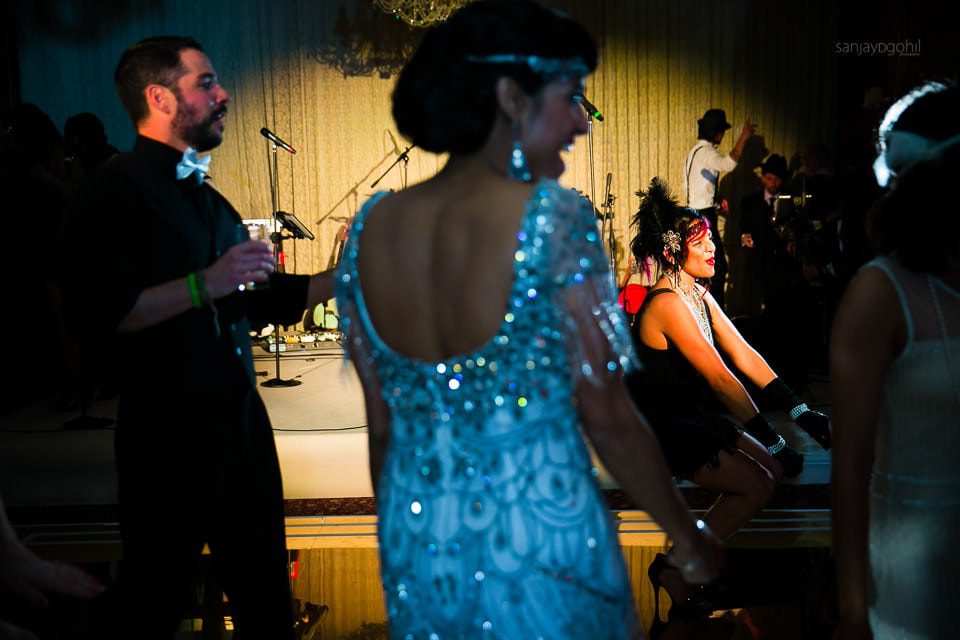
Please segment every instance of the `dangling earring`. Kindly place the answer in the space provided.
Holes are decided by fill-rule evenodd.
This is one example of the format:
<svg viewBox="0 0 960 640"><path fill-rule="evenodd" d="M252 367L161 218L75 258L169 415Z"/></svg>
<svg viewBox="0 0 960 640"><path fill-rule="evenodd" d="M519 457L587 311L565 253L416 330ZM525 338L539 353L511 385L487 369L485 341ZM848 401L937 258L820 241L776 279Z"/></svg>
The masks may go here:
<svg viewBox="0 0 960 640"><path fill-rule="evenodd" d="M678 290L680 289L681 273L681 268L679 265L679 255L673 254L673 259L669 275L673 282L673 288Z"/></svg>
<svg viewBox="0 0 960 640"><path fill-rule="evenodd" d="M522 147L519 126L516 121L513 124L513 143L508 172L508 176L511 180L523 182L530 182L532 179L532 175L527 164L526 157Z"/></svg>

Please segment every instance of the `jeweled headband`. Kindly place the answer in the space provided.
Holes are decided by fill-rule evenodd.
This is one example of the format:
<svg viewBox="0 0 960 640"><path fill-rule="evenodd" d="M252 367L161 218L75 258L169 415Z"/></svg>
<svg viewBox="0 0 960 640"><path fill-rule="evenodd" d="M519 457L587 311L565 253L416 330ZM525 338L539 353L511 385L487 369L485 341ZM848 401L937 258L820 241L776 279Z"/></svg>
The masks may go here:
<svg viewBox="0 0 960 640"><path fill-rule="evenodd" d="M887 186L891 177L902 173L917 163L923 160L932 160L938 157L951 146L960 143L960 135L956 135L941 141L936 140L906 131L893 130L889 132L885 137L886 152L880 156L874 164L874 171L880 186Z"/></svg>
<svg viewBox="0 0 960 640"><path fill-rule="evenodd" d="M934 157L950 146L957 143L957 135L941 142L907 131L892 130L902 113L921 97L927 94L945 91L947 86L938 82L929 82L903 96L888 109L878 129L878 156L874 163L873 168L878 184L882 187L888 186L891 177L901 173L921 160Z"/></svg>
<svg viewBox="0 0 960 640"><path fill-rule="evenodd" d="M572 58L547 58L534 55L510 54L493 54L484 56L470 55L464 56L468 62L487 64L523 64L529 67L533 72L548 78L575 78L585 76L589 73L589 69L583 59L578 57Z"/></svg>

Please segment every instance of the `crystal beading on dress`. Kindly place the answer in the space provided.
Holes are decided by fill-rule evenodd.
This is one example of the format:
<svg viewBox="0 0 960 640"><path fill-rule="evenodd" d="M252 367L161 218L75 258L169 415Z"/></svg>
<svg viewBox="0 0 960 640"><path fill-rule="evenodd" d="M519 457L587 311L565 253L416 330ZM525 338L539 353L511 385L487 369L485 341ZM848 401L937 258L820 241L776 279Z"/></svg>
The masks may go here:
<svg viewBox="0 0 960 640"><path fill-rule="evenodd" d="M336 279L347 339L369 356L357 366L374 366L391 413L391 436L377 492L381 562L393 637L438 638L477 637L508 638L564 637L619 638L628 637L634 607L616 534L595 480L596 473L579 431L572 390L580 374L593 381L634 365L635 355L624 315L616 301L613 282L589 206L576 193L545 179L534 184L517 237L512 288L500 328L488 343L469 353L435 362L410 359L392 351L375 333L363 301L357 266L357 249L367 213L385 194L374 195L357 215ZM606 344L579 346L573 314L589 314L604 329ZM576 611L539 614L544 602L580 602ZM597 371L586 352L605 353L604 371Z"/></svg>

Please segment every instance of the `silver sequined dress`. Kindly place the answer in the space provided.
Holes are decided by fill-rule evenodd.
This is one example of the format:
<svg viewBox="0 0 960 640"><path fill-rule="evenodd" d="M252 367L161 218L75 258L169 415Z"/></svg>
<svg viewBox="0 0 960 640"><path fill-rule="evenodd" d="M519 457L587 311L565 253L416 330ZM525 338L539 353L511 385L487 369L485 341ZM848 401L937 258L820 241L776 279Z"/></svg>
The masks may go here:
<svg viewBox="0 0 960 640"><path fill-rule="evenodd" d="M960 439L960 294L933 276L908 271L894 259L878 258L864 268L881 268L896 289L907 328L906 344L887 372L879 416L874 466L870 486L870 518L869 539L871 572L875 595L869 613L875 640L928 640L958 637L956 611L960 590L960 469L957 463Z"/></svg>
<svg viewBox="0 0 960 640"><path fill-rule="evenodd" d="M377 374L390 414L390 440L377 493L381 566L392 637L425 640L464 638L558 639L569 638L626 638L636 627L635 611L625 565L610 515L600 493L572 399L574 382L583 375L596 384L600 369L630 368L634 356L626 321L618 305L591 209L577 194L545 179L534 186L517 236L512 289L499 331L488 343L471 353L437 362L410 359L391 350L376 334L364 306L357 267L357 248L366 215L383 194L370 198L354 222L337 275L337 298L348 339L361 347ZM577 316L586 317L598 342L585 348L575 328ZM598 362L586 354L603 352Z"/></svg>

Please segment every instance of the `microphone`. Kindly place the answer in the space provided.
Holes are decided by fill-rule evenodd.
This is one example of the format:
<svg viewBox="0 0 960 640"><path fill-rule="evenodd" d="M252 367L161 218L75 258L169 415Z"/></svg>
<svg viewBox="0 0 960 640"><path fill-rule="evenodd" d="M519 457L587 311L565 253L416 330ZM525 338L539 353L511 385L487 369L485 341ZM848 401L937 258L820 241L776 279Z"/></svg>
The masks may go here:
<svg viewBox="0 0 960 640"><path fill-rule="evenodd" d="M260 134L272 142L276 145L292 154L296 154L296 150L291 146L277 136L267 128L265 127L260 129Z"/></svg>
<svg viewBox="0 0 960 640"><path fill-rule="evenodd" d="M612 207L613 201L613 197L611 193L612 172L608 172L606 176L606 180L604 197L602 207ZM612 211L608 211L609 214L612 215Z"/></svg>
<svg viewBox="0 0 960 640"><path fill-rule="evenodd" d="M599 121L603 121L604 117L598 108L589 101L584 94L580 93L577 97L578 102L584 107L588 115L595 118Z"/></svg>

